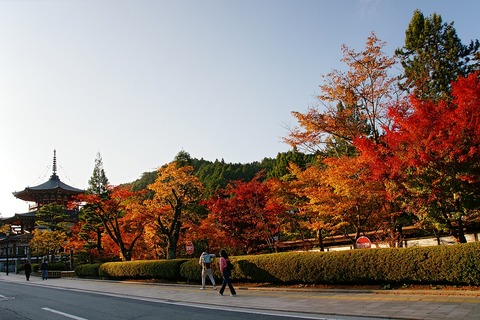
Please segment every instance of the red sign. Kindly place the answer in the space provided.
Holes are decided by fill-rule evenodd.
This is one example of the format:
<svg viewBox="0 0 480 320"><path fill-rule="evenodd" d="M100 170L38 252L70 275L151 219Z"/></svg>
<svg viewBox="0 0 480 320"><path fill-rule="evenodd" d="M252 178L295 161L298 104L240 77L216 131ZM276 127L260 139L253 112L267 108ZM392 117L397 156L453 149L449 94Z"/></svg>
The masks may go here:
<svg viewBox="0 0 480 320"><path fill-rule="evenodd" d="M364 236L362 236L358 238L356 242L356 248L371 248L371 244L370 240L366 237Z"/></svg>
<svg viewBox="0 0 480 320"><path fill-rule="evenodd" d="M193 241L186 241L186 250L187 254L191 255L192 253L193 255L194 250L194 246L192 242Z"/></svg>

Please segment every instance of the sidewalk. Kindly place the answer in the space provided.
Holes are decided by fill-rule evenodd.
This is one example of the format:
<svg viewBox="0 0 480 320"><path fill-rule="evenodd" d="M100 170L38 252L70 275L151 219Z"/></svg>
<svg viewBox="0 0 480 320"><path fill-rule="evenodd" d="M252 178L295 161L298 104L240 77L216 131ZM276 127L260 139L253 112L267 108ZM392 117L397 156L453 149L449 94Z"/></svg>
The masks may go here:
<svg viewBox="0 0 480 320"><path fill-rule="evenodd" d="M357 290L333 290L266 288L236 286L237 296L232 298L227 290L224 296L220 296L212 288L207 286L207 290L199 290L199 285L144 283L125 281L93 280L74 278L51 279L44 281L37 277L32 277L28 283L22 274L11 274L7 276L3 272L0 276L0 281L18 282L30 285L37 285L87 291L99 293L138 298L145 300L184 304L193 304L205 307L252 309L262 312L270 311L292 313L299 313L314 318L337 317L341 318L358 317L389 319L480 319L480 291L402 291L397 290L379 291Z"/></svg>

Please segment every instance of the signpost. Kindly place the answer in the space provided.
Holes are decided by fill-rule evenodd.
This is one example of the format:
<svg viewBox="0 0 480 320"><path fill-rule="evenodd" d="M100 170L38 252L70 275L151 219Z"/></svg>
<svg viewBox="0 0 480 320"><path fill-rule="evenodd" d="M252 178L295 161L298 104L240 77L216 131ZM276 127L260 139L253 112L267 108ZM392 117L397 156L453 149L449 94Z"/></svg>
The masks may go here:
<svg viewBox="0 0 480 320"><path fill-rule="evenodd" d="M186 250L187 254L191 255L192 253L193 255L194 250L194 246L192 242L193 241L186 241Z"/></svg>
<svg viewBox="0 0 480 320"><path fill-rule="evenodd" d="M367 237L363 236L360 236L356 241L356 248L360 249L363 248L371 248L371 242Z"/></svg>

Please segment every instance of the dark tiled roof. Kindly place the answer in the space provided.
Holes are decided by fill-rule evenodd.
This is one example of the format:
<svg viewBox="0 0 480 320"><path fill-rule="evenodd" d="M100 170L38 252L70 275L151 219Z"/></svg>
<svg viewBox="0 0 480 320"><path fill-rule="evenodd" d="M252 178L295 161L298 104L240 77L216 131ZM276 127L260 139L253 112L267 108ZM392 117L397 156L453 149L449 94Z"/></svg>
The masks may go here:
<svg viewBox="0 0 480 320"><path fill-rule="evenodd" d="M37 186L25 188L23 191L13 192L13 195L18 198L27 201L36 201L32 194L39 193L47 191L54 191L56 190L61 191L67 194L76 195L84 192L84 190L73 187L66 184L60 181L59 177L55 174L53 174L48 181L44 183Z"/></svg>

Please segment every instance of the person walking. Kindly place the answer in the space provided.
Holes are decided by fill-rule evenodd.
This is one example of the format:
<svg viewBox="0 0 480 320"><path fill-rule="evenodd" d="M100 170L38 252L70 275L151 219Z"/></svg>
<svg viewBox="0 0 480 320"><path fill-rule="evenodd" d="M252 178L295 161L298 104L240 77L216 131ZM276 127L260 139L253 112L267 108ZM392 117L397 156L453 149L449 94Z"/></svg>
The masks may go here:
<svg viewBox="0 0 480 320"><path fill-rule="evenodd" d="M220 255L220 260L219 262L220 270L222 274L223 278L222 285L218 294L223 296L224 291L227 285L228 285L231 295L232 296L236 296L236 292L231 282L230 278L233 267L228 256L228 255L225 250L221 250Z"/></svg>
<svg viewBox="0 0 480 320"><path fill-rule="evenodd" d="M48 265L46 260L45 258L42 262L40 269L42 274L42 280L47 280L48 276Z"/></svg>
<svg viewBox="0 0 480 320"><path fill-rule="evenodd" d="M214 277L213 276L211 268L211 264L215 256L214 254L210 254L206 252L203 252L201 256L200 255L199 263L202 267L202 275L201 273L202 279L202 285L201 290L205 290L206 277L208 275L213 286L214 291L215 290L217 289Z"/></svg>
<svg viewBox="0 0 480 320"><path fill-rule="evenodd" d="M27 260L24 265L25 277L26 275L26 279L28 282L31 274L32 268L31 263Z"/></svg>

